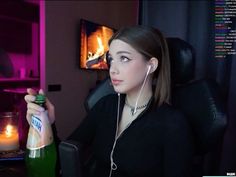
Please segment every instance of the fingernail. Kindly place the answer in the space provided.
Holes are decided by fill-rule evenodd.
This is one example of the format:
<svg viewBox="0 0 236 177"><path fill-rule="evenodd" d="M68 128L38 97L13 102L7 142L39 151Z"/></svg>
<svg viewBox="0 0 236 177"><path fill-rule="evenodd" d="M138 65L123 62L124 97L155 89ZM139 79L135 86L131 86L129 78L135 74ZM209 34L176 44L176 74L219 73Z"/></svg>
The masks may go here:
<svg viewBox="0 0 236 177"><path fill-rule="evenodd" d="M43 89L40 89L39 92L40 94L44 94L44 93Z"/></svg>

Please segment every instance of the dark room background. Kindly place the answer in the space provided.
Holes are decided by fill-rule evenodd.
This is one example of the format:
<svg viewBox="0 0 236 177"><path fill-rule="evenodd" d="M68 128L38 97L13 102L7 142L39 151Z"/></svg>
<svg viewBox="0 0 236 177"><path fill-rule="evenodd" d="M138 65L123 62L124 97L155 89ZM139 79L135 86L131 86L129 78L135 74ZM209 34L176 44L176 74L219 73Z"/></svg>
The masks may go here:
<svg viewBox="0 0 236 177"><path fill-rule="evenodd" d="M9 55L16 67L15 71L15 75L19 75L19 69L24 66L32 69L30 82L12 82L15 88L21 86L20 83L25 87L39 86L44 89L46 94L56 106L56 125L58 132L58 136L63 140L68 137L86 116L86 111L84 107L84 101L90 90L96 86L97 81L107 75L107 72L89 71L78 69L76 51L78 46L76 37L78 32L76 27L80 19L85 19L99 24L103 24L116 29L126 26L138 24L146 25L155 27L161 30L166 37L176 37L184 40L191 44L195 50L196 57L195 70L195 79L209 78L214 80L219 84L227 114L227 127L225 132L223 141L213 154L209 154L205 169L210 174L215 174L225 176L227 172L232 172L236 173L236 105L236 55L230 55L223 59L218 59L214 57L215 17L215 0L119 0L115 1L101 0L55 1L45 0L18 0L21 2L28 2L26 8L30 4L31 8L30 12L36 15L22 13L17 11L17 6L12 6L9 10L0 4L0 23L5 25L0 26L0 43L8 44L8 40L2 40L6 37L15 37L9 45L10 49L15 51ZM48 85L60 85L60 91L47 91ZM0 105L0 109L7 107L4 97ZM231 27L236 29L236 17L233 17ZM9 105L13 105L14 100L9 100ZM17 14L16 17L8 16L5 13L12 15ZM2 26L9 25L11 30ZM10 21L16 21L15 26ZM26 30L22 33L19 28ZM21 15L26 16L22 19ZM0 89L4 89L2 85ZM15 53L20 51L20 54ZM18 1L11 1L17 3Z"/></svg>

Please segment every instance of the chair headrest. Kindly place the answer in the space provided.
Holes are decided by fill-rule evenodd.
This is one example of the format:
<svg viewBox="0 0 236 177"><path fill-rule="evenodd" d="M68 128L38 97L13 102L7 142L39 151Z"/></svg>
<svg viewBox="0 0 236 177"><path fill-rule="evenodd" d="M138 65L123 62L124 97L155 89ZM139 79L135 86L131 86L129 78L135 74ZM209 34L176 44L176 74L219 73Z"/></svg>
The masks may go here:
<svg viewBox="0 0 236 177"><path fill-rule="evenodd" d="M171 66L171 73L172 83L175 84L183 84L193 80L194 76L195 58L195 52L193 47L188 43L181 39L177 38L167 38L168 48L169 46L169 51Z"/></svg>

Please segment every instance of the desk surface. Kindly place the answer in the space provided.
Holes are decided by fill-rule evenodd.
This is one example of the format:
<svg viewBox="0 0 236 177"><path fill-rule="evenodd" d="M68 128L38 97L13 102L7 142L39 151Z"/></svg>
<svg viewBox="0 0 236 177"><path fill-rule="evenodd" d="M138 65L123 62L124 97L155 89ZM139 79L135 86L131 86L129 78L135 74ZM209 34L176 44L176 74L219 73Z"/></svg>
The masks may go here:
<svg viewBox="0 0 236 177"><path fill-rule="evenodd" d="M0 177L27 177L26 166L25 168L24 160L21 160L17 161L4 161L0 162Z"/></svg>
<svg viewBox="0 0 236 177"><path fill-rule="evenodd" d="M0 161L0 177L27 177L27 172L25 164L25 161L23 160L20 160L16 161ZM59 174L56 176L61 177L61 175Z"/></svg>

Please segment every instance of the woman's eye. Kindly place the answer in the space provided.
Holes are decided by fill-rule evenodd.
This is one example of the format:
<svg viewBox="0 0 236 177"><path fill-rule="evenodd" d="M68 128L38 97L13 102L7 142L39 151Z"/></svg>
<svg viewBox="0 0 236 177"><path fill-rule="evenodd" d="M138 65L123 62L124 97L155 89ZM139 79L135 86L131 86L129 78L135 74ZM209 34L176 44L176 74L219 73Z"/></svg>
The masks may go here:
<svg viewBox="0 0 236 177"><path fill-rule="evenodd" d="M111 64L113 60L113 58L109 56L108 55L107 60L108 64Z"/></svg>
<svg viewBox="0 0 236 177"><path fill-rule="evenodd" d="M121 56L121 62L127 62L131 60L129 58L125 56Z"/></svg>

